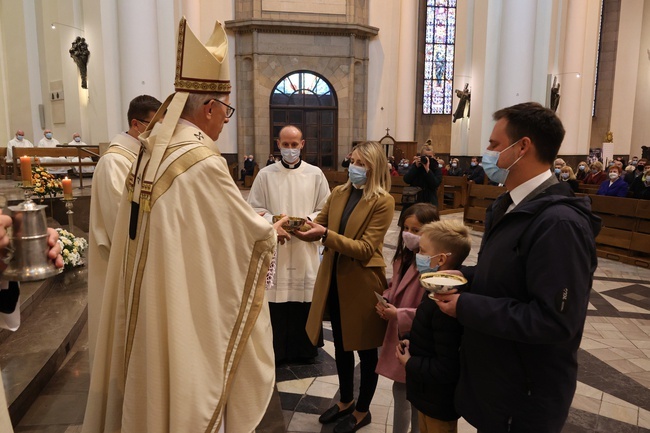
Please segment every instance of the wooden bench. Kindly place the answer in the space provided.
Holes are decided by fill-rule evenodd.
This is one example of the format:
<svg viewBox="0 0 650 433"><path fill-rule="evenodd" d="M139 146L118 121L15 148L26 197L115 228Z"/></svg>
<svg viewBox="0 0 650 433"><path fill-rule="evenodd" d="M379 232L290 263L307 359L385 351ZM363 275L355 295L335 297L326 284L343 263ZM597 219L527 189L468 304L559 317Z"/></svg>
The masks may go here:
<svg viewBox="0 0 650 433"><path fill-rule="evenodd" d="M244 178L244 182L243 186L247 188L250 188L260 169L258 164L255 164L253 172L253 175L246 175Z"/></svg>
<svg viewBox="0 0 650 433"><path fill-rule="evenodd" d="M468 186L466 202L464 208L464 223L476 230L480 231L484 231L484 227L486 210L497 197L506 191L505 187L496 186L490 185L478 184L470 182Z"/></svg>
<svg viewBox="0 0 650 433"><path fill-rule="evenodd" d="M32 158L44 158L49 157L53 158L64 157L74 157L78 158L77 162L64 161L48 162L38 161L42 167L68 167L73 166L78 167L80 175L80 189L84 189L83 182L82 167L92 166L96 166L97 161L82 162L82 158L90 157L98 158L99 154L93 151L98 150L100 146L61 146L63 147L45 148L21 148L19 152L13 156L13 166L14 180L18 180L21 178L20 167L20 156L28 156Z"/></svg>
<svg viewBox="0 0 650 433"><path fill-rule="evenodd" d="M443 200L438 202L441 204L441 209L455 209L464 208L467 196L468 182L466 176L443 176L442 184L443 188L438 188L443 190Z"/></svg>
<svg viewBox="0 0 650 433"><path fill-rule="evenodd" d="M324 170L323 172L329 184L330 190L333 190L337 186L341 185L347 182L348 174L347 170L345 171L328 170Z"/></svg>
<svg viewBox="0 0 650 433"><path fill-rule="evenodd" d="M625 263L650 268L650 201L629 198L613 197L593 195L589 195L592 201L592 212L602 218L602 228L596 239L598 256Z"/></svg>

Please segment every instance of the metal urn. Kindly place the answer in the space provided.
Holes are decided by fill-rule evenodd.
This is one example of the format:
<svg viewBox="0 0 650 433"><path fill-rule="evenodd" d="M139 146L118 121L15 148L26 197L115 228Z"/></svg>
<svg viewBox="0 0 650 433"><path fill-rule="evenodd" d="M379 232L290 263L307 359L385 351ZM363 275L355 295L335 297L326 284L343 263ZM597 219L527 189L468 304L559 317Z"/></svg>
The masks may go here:
<svg viewBox="0 0 650 433"><path fill-rule="evenodd" d="M29 199L17 205L8 207L12 212L13 225L9 234L11 243L8 256L8 266L2 275L2 279L16 281L33 281L45 279L63 271L56 267L48 257L49 250L46 217L44 209L48 206L36 204Z"/></svg>

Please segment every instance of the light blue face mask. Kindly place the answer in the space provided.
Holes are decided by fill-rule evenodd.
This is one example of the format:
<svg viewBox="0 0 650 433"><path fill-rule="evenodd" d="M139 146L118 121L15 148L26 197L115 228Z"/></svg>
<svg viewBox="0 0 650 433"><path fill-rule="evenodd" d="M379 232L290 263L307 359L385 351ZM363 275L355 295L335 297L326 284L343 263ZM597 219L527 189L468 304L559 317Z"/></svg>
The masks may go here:
<svg viewBox="0 0 650 433"><path fill-rule="evenodd" d="M431 260L435 257L442 255L450 256L452 253L444 253L438 254L431 256L423 255L425 254L416 253L416 266L419 273L421 274L429 272L437 272L441 265L437 265L432 268L431 266Z"/></svg>
<svg viewBox="0 0 650 433"><path fill-rule="evenodd" d="M555 174L560 174L561 170L560 168L555 168L554 171Z"/></svg>
<svg viewBox="0 0 650 433"><path fill-rule="evenodd" d="M74 140L76 142L80 142L81 140L81 138L79 137L75 137Z"/></svg>
<svg viewBox="0 0 650 433"><path fill-rule="evenodd" d="M348 167L350 182L357 186L365 185L367 179L366 174L366 168L358 166L352 164Z"/></svg>
<svg viewBox="0 0 650 433"><path fill-rule="evenodd" d="M18 141L23 141L24 137L25 136L19 135L16 136L16 137Z"/></svg>
<svg viewBox="0 0 650 433"><path fill-rule="evenodd" d="M45 136L47 139L51 139L52 137L52 133L46 133Z"/></svg>
<svg viewBox="0 0 650 433"><path fill-rule="evenodd" d="M523 155L518 158L507 169L501 168L497 165L501 153L502 153L516 145L522 139L519 139L503 150L501 151L485 150L482 156L482 165L485 173L491 181L501 184L504 184L510 170L523 156Z"/></svg>

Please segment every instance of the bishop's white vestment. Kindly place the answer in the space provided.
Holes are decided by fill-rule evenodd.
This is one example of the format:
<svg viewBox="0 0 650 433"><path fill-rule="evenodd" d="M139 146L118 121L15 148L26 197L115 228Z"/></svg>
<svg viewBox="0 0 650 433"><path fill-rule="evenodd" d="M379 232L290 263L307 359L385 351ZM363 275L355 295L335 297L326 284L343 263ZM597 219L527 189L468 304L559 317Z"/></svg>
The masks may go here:
<svg viewBox="0 0 650 433"><path fill-rule="evenodd" d="M272 393L275 376L268 305L264 298L265 278L276 243L276 234L273 228L244 201L213 141L196 127L173 122L171 141L160 139L164 153L158 153L157 134L169 124L165 123L142 135L145 151L136 161L127 180L128 193L123 194L112 243L87 407L83 433L117 432L140 433L216 432L225 420L225 432L246 433L254 430L264 414Z"/></svg>

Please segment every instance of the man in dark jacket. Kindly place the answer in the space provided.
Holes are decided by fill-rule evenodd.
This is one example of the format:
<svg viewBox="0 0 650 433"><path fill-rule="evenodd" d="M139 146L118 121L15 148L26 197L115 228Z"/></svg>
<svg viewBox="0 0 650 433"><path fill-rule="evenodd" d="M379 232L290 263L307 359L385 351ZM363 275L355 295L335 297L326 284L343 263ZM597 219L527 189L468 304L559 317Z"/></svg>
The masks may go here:
<svg viewBox="0 0 650 433"><path fill-rule="evenodd" d="M419 196L418 202L430 203L438 207L437 190L442 181L442 173L434 156L433 148L430 145L426 144L422 147L421 156L416 156L408 171L404 176L404 182L411 186L420 187L422 190Z"/></svg>
<svg viewBox="0 0 650 433"><path fill-rule="evenodd" d="M483 167L479 165L478 158L474 157L471 160L470 166L467 170L465 174L467 175L467 180L479 184L483 184L485 175Z"/></svg>
<svg viewBox="0 0 650 433"><path fill-rule="evenodd" d="M536 103L523 103L497 111L493 116L496 121L482 165L490 179L504 184L509 192L497 198L487 211L485 232L476 266L461 269L471 285L468 293L436 296L442 311L459 320L464 329L461 351L461 374L455 398L456 407L460 414L481 432L559 433L565 423L576 386L577 376L577 351L580 345L594 272L597 266L595 238L600 229L600 220L591 214L590 201L587 197L576 198L566 183L559 183L549 169L564 137L564 128L554 112ZM558 254L557 245L562 245L562 253Z"/></svg>

